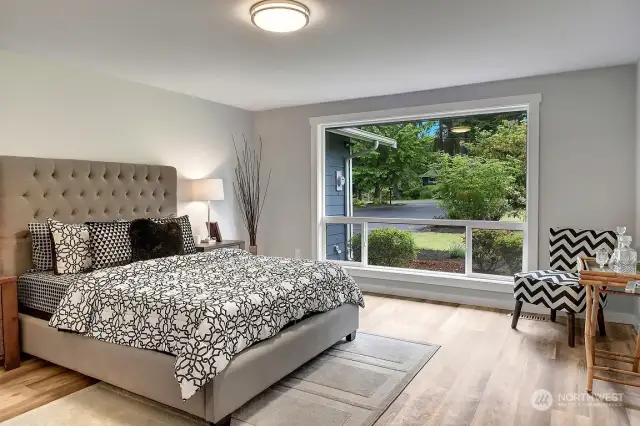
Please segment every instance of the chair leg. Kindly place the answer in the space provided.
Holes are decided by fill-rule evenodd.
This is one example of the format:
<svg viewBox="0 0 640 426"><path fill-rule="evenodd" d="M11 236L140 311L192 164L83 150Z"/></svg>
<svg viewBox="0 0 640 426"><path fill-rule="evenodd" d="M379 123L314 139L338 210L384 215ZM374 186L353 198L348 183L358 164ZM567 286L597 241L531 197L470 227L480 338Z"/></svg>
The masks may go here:
<svg viewBox="0 0 640 426"><path fill-rule="evenodd" d="M573 313L567 313L567 321L568 341L568 345L573 348L575 345L575 314Z"/></svg>
<svg viewBox="0 0 640 426"><path fill-rule="evenodd" d="M513 315L512 323L511 327L512 329L516 329L521 311L523 304L523 302L519 300L516 300Z"/></svg>
<svg viewBox="0 0 640 426"><path fill-rule="evenodd" d="M606 330L604 316L602 306L598 311L597 318L598 324L598 328L600 336L606 336Z"/></svg>
<svg viewBox="0 0 640 426"><path fill-rule="evenodd" d="M555 309L551 309L550 314L550 321L555 323L556 321L556 311Z"/></svg>

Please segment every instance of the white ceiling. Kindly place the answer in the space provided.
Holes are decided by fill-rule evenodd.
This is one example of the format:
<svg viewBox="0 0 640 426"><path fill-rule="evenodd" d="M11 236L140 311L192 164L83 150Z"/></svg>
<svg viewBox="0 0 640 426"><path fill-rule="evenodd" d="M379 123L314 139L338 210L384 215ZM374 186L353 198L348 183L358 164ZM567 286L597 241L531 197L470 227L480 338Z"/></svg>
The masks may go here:
<svg viewBox="0 0 640 426"><path fill-rule="evenodd" d="M255 0L0 0L0 48L80 66L127 79L251 110L404 92L533 75L635 62L640 58L640 0L302 0L312 11L310 26L294 34L271 34L252 27L247 11Z"/></svg>

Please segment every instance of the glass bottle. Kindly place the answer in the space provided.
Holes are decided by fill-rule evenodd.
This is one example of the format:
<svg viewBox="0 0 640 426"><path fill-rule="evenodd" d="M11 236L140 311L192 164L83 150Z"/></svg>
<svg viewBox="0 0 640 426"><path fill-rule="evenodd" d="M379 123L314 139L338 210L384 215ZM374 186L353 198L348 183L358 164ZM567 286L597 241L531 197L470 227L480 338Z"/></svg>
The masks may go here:
<svg viewBox="0 0 640 426"><path fill-rule="evenodd" d="M621 246L618 253L618 258L616 262L614 267L614 271L618 273L631 274L635 274L637 265L637 252L630 247L632 239L632 236L621 236Z"/></svg>
<svg viewBox="0 0 640 426"><path fill-rule="evenodd" d="M609 267L615 271L615 265L618 259L619 255L620 248L622 247L622 239L626 231L626 226L619 226L616 228L617 234L617 245L613 252L609 261Z"/></svg>

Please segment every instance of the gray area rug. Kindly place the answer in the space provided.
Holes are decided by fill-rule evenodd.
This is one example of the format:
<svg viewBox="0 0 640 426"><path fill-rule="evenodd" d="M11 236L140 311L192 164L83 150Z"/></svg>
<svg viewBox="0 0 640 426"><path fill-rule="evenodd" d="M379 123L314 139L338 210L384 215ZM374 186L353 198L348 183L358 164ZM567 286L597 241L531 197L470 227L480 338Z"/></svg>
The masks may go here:
<svg viewBox="0 0 640 426"><path fill-rule="evenodd" d="M246 404L233 414L232 426L281 426L288 425L323 426L370 426L375 422L439 348L438 346L405 341L363 333L359 333L354 342L340 342ZM4 422L5 426L50 425L107 425L130 426L143 424L154 425L201 425L206 423L173 409L106 384L100 383Z"/></svg>

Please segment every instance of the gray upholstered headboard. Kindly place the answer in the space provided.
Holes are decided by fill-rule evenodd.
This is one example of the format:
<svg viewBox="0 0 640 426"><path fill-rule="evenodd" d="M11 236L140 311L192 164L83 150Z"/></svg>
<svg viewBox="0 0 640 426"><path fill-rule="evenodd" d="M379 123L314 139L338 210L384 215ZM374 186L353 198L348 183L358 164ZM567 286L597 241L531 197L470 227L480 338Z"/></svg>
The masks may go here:
<svg viewBox="0 0 640 426"><path fill-rule="evenodd" d="M33 221L42 222L51 217L67 223L81 223L87 221L102 221L120 218L131 219L143 217L156 217L176 213L177 203L177 173L174 167L91 161L0 156L0 275L19 275L31 267L31 239L28 234L27 225Z"/></svg>

